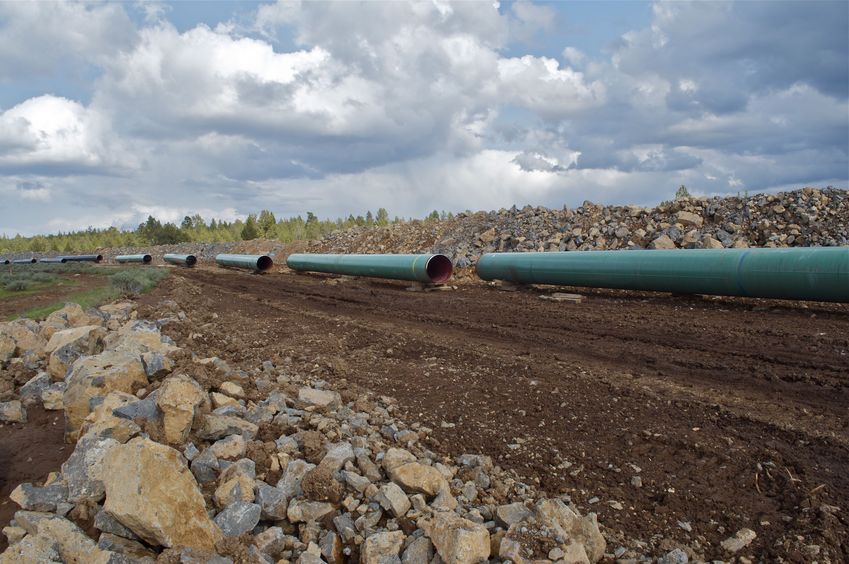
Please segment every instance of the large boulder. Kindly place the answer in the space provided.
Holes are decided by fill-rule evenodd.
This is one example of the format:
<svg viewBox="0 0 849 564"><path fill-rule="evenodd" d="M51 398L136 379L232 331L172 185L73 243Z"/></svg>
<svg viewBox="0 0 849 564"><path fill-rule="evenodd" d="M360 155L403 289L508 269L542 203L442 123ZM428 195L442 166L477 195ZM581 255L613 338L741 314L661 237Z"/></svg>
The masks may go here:
<svg viewBox="0 0 849 564"><path fill-rule="evenodd" d="M182 546L203 549L212 549L221 536L221 532L208 516L203 496L182 455L174 449L147 439L139 437L112 449L104 460L106 497L103 509L114 518L148 543L167 547Z"/></svg>
<svg viewBox="0 0 849 564"><path fill-rule="evenodd" d="M180 374L166 379L160 388L157 400L157 404L163 414L163 427L165 440L172 444L182 444L186 442L195 417L199 407L204 406L208 409L209 399L207 394L197 382L188 376Z"/></svg>
<svg viewBox="0 0 849 564"><path fill-rule="evenodd" d="M482 525L465 519L453 512L438 512L430 519L422 520L421 526L435 547L438 554L446 564L470 564L484 562L489 559L491 549L489 531Z"/></svg>
<svg viewBox="0 0 849 564"><path fill-rule="evenodd" d="M8 323L0 323L0 363L15 357L31 356L35 358L44 358L46 341L39 333L39 325L34 321L27 319L19 319Z"/></svg>
<svg viewBox="0 0 849 564"><path fill-rule="evenodd" d="M63 398L65 409L66 433L69 439L76 439L83 422L92 410L92 399L106 396L111 392L116 391L132 394L138 389L147 385L148 381L144 368L139 357L128 353L111 351L81 359L75 362L66 380L67 385Z"/></svg>
<svg viewBox="0 0 849 564"><path fill-rule="evenodd" d="M180 349L167 337L162 335L158 327L153 323L141 320L133 320L126 323L115 332L111 333L106 340L106 350L123 351L140 354L149 377L157 377L164 376L174 368L172 357Z"/></svg>
<svg viewBox="0 0 849 564"><path fill-rule="evenodd" d="M80 357L97 354L103 350L103 340L106 334L106 329L97 325L89 325L59 331L53 334L44 349L49 356L48 371L54 379L61 380L65 377L69 367Z"/></svg>

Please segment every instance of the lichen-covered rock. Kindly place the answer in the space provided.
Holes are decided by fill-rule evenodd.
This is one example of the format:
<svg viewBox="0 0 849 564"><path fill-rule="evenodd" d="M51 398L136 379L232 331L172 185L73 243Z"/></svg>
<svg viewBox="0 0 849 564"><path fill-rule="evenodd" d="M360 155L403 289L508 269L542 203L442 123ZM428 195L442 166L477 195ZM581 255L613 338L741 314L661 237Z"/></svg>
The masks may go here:
<svg viewBox="0 0 849 564"><path fill-rule="evenodd" d="M148 381L139 357L128 353L110 351L93 356L83 358L75 362L66 380L67 385L63 398L65 409L66 432L69 438L73 439L77 437L83 422L92 410L92 398L105 397L111 392L116 391L132 394L139 388L147 385Z"/></svg>
<svg viewBox="0 0 849 564"><path fill-rule="evenodd" d="M107 331L99 325L87 325L59 331L53 334L44 349L49 356L48 371L55 380L63 380L71 366L79 357L99 354L103 349L103 340Z"/></svg>
<svg viewBox="0 0 849 564"><path fill-rule="evenodd" d="M104 462L106 498L103 508L113 517L149 544L170 547L178 545L201 548L212 548L222 533L207 515L204 499L195 480L178 451L145 438L135 438L126 444L115 447L108 454Z"/></svg>

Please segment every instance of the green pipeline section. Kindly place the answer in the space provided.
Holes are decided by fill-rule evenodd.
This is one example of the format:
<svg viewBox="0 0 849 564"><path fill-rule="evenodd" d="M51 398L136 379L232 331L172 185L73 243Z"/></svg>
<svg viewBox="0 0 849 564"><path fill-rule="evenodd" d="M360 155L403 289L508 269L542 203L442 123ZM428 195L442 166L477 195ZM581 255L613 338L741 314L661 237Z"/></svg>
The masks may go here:
<svg viewBox="0 0 849 564"><path fill-rule="evenodd" d="M804 248L711 249L561 252L539 253L493 253L482 255L477 264L477 275L484 280L504 280L509 282L681 293L840 302L849 302L849 247L808 247Z"/></svg>
<svg viewBox="0 0 849 564"><path fill-rule="evenodd" d="M114 258L119 263L137 263L148 264L152 262L152 257L148 254L139 254L135 255L119 255Z"/></svg>
<svg viewBox="0 0 849 564"><path fill-rule="evenodd" d="M297 271L305 271L416 281L426 283L444 283L450 279L454 267L448 257L438 254L291 254L287 260L287 267Z"/></svg>
<svg viewBox="0 0 849 564"><path fill-rule="evenodd" d="M163 260L168 263L183 266L189 267L193 267L197 262L196 256L189 254L163 254Z"/></svg>
<svg viewBox="0 0 849 564"><path fill-rule="evenodd" d="M273 266L273 261L269 256L263 255L218 254L215 258L216 263L220 266L249 269L261 272L268 270Z"/></svg>

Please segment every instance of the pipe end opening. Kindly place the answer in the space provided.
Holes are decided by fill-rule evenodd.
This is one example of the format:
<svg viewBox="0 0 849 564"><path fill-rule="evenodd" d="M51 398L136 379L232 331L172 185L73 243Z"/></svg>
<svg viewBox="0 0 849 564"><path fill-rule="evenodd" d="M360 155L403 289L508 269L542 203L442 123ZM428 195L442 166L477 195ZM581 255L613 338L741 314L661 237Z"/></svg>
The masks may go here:
<svg viewBox="0 0 849 564"><path fill-rule="evenodd" d="M273 260L269 256L263 255L258 258L257 263L257 269L261 272L269 270L273 265Z"/></svg>
<svg viewBox="0 0 849 564"><path fill-rule="evenodd" d="M144 264L148 264L152 262L152 258L151 255L147 254L146 253L143 257L142 261Z"/></svg>
<svg viewBox="0 0 849 564"><path fill-rule="evenodd" d="M103 256L99 254L100 255L96 255L95 260L95 262L101 262L103 260Z"/></svg>
<svg viewBox="0 0 849 564"><path fill-rule="evenodd" d="M432 283L438 284L447 282L451 277L453 270L453 265L450 259L444 255L438 254L431 257L426 264L426 272Z"/></svg>
<svg viewBox="0 0 849 564"><path fill-rule="evenodd" d="M195 265L197 262L197 258L193 255L187 255L185 261L186 265L190 267Z"/></svg>

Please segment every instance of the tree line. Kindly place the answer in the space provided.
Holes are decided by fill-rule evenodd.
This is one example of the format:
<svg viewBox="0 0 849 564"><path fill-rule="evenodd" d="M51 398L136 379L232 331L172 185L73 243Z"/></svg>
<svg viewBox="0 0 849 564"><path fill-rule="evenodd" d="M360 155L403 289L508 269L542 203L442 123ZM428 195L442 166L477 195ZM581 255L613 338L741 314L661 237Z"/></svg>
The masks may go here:
<svg viewBox="0 0 849 564"><path fill-rule="evenodd" d="M198 214L185 217L179 225L169 222L163 222L151 216L134 230L123 230L113 227L102 229L91 228L71 232L29 237L0 235L0 253L36 252L41 253L72 253L100 248L131 247L189 242L225 242L261 238L276 239L286 243L298 240L317 239L336 230L360 226L385 226L406 221L398 217L391 218L386 209L381 208L374 214L370 211L363 215L334 219L319 219L313 212L307 212L306 217L298 216L278 220L270 210L263 210L258 214L251 214L244 220L239 219L231 222L218 219L207 221ZM434 211L425 217L425 221L451 218L454 214Z"/></svg>

